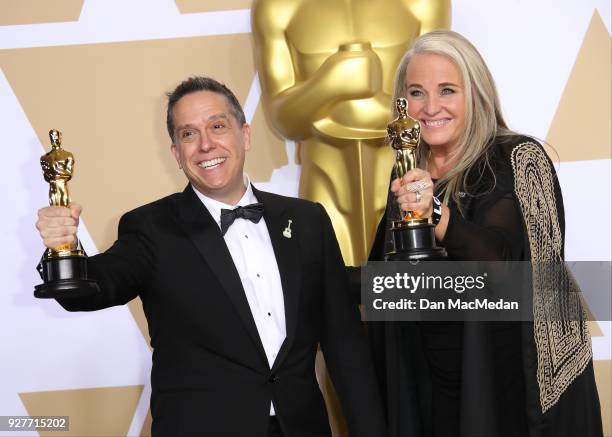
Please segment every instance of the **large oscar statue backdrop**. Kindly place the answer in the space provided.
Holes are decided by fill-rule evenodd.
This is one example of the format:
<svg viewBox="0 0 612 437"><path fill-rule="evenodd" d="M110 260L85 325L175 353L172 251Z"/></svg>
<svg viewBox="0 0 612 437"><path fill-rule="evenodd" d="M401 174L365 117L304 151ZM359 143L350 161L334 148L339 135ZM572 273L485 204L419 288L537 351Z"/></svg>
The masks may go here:
<svg viewBox="0 0 612 437"><path fill-rule="evenodd" d="M252 27L256 66L262 89L262 103L276 132L286 138L298 142L301 171L299 196L322 203L330 216L346 263L357 266L364 261L387 199L386 193L393 156L385 146L386 127L391 115L391 100L395 69L413 39L421 33L438 28L447 28L450 23L450 0L436 0L417 2L406 0L375 0L366 2L338 0L315 1L303 0L273 1L255 0L252 7ZM327 378L319 361L319 379L326 395L335 431L346 435L346 430L339 417L338 406Z"/></svg>

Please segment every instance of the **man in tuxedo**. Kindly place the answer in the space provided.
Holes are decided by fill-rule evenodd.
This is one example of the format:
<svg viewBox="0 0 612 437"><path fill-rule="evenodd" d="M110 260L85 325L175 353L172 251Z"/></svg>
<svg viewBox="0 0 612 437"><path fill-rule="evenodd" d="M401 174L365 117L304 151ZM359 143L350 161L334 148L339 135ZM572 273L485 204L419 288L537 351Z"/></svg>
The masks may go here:
<svg viewBox="0 0 612 437"><path fill-rule="evenodd" d="M88 311L124 304L139 295L142 299L153 349L151 410L154 436L183 436L202 435L218 437L329 436L330 431L323 399L313 371L318 342L321 346L348 423L351 436L375 437L384 435L384 419L369 354L361 330L358 309L351 305L343 262L329 218L321 205L256 190L243 171L246 151L250 148L250 127L234 94L221 83L207 77L193 77L180 84L168 97L167 124L172 143L171 151L190 182L184 190L127 213L120 220L117 241L105 252L88 259L89 275L99 282L102 292L91 298L61 299L60 304L69 311ZM71 207L48 207L40 210L37 225L46 247L75 244L80 207L74 203Z"/></svg>

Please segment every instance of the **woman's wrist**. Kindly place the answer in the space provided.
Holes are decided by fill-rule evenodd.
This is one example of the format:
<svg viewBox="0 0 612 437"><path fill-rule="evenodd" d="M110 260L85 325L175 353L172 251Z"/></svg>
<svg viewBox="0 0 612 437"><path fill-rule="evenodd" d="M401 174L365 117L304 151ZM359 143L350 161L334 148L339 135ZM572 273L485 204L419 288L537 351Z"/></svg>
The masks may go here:
<svg viewBox="0 0 612 437"><path fill-rule="evenodd" d="M435 227L435 236L438 241L442 241L446 234L450 217L450 209L445 204L441 204L441 215L439 221Z"/></svg>
<svg viewBox="0 0 612 437"><path fill-rule="evenodd" d="M434 195L432 198L432 206L431 221L433 225L438 225L441 219L442 215L442 204L440 200Z"/></svg>

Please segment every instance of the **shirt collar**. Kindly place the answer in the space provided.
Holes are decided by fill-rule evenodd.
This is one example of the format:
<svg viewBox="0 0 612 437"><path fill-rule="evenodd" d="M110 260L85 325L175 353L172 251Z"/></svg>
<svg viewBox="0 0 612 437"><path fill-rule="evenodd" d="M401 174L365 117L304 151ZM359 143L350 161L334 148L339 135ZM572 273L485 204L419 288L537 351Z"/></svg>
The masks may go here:
<svg viewBox="0 0 612 437"><path fill-rule="evenodd" d="M207 209L219 227L220 227L220 223L221 209L234 209L238 206L244 206L259 202L258 201L253 192L250 179L246 173L243 174L243 179L246 191L236 205L232 205L221 202L211 198L203 194L192 184L192 188L198 197Z"/></svg>

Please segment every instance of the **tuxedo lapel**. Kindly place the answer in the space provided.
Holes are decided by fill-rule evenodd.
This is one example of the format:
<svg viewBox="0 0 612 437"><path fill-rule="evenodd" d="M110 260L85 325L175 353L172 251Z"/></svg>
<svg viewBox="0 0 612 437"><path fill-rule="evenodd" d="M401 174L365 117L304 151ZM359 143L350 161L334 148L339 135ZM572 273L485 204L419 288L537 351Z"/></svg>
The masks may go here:
<svg viewBox="0 0 612 437"><path fill-rule="evenodd" d="M286 327L286 338L273 365L273 371L277 368L286 356L295 337L301 278L300 255L299 246L294 234L299 231L298 217L293 216L290 210L286 210L286 203L281 201L278 197L260 191L253 187L253 191L257 199L264 204L264 218L268 229L279 271L283 291ZM290 233L284 232L289 224L289 220L292 221ZM290 239L286 235L291 235Z"/></svg>
<svg viewBox="0 0 612 437"><path fill-rule="evenodd" d="M181 198L180 212L177 220L184 229L189 237L193 242L204 259L233 303L247 331L261 353L266 365L268 364L264 349L255 324L239 275L229 251L221 234L219 227L206 208L194 192L192 186L188 185Z"/></svg>

